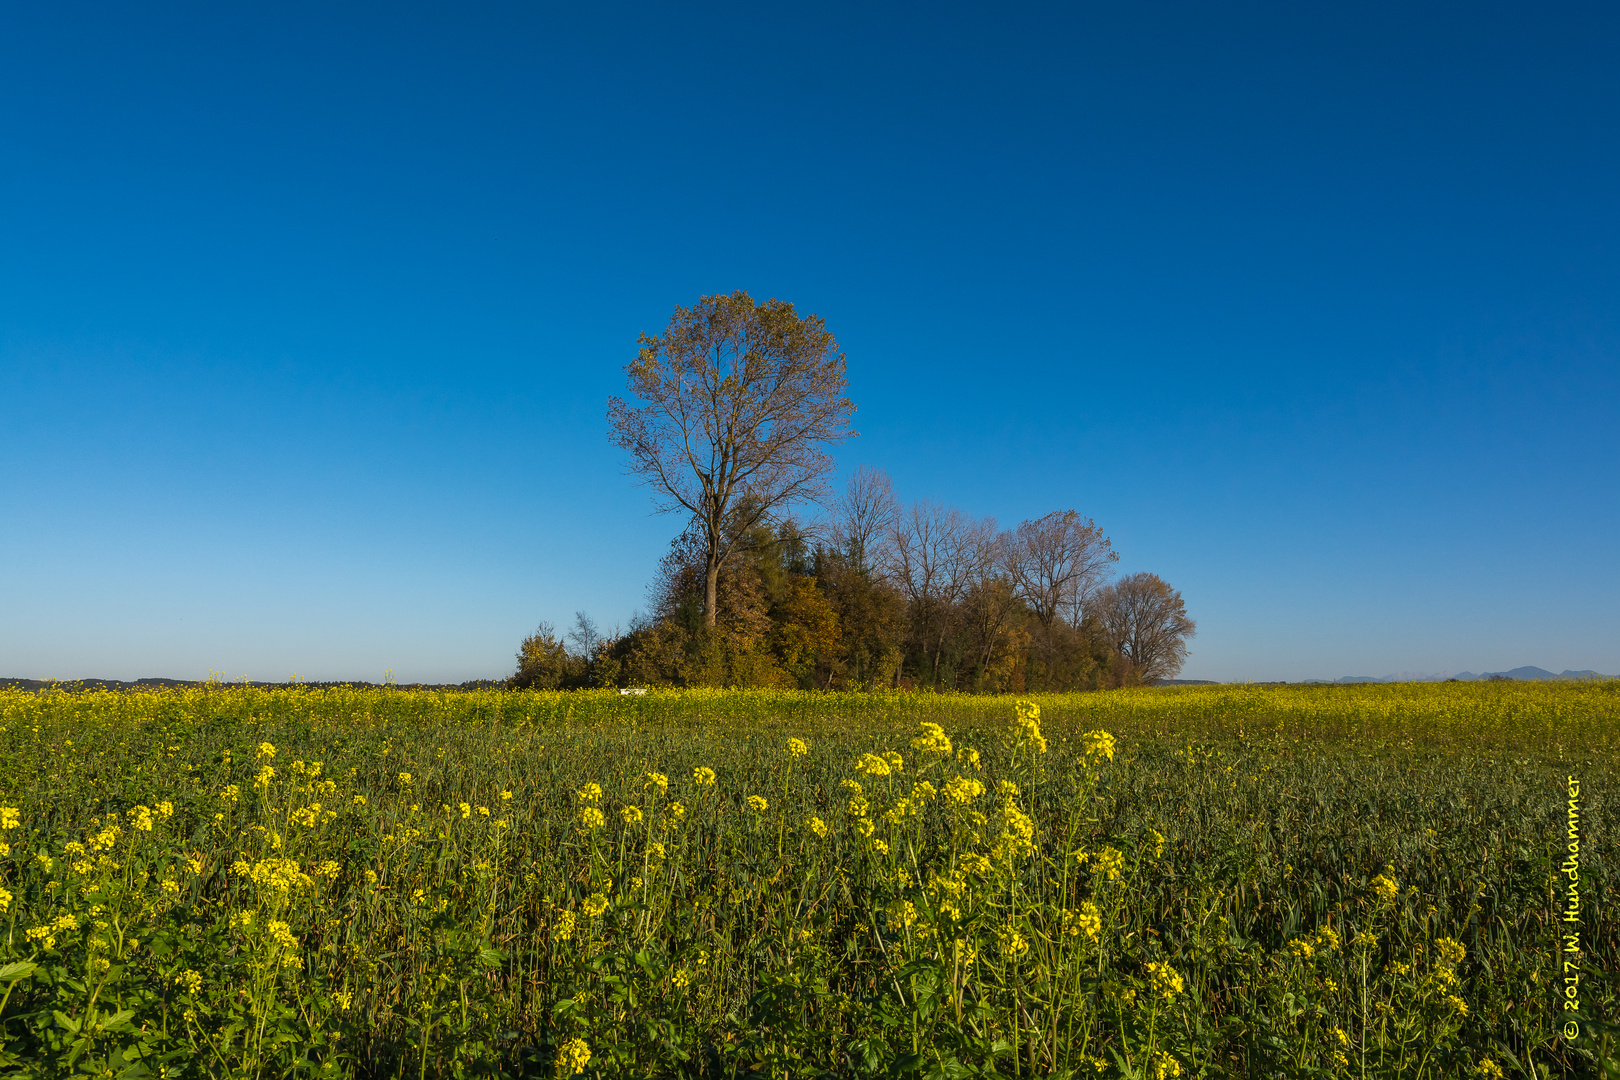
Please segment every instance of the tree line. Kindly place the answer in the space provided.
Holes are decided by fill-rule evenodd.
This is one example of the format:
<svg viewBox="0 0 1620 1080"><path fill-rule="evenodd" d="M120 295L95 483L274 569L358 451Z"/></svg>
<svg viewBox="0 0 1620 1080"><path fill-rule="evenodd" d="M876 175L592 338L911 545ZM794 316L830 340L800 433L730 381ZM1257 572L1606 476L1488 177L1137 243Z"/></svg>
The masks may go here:
<svg viewBox="0 0 1620 1080"><path fill-rule="evenodd" d="M1178 593L1155 575L1140 573L1109 581L1118 557L1100 527L1074 510L1059 510L1009 529L929 499L902 505L883 471L863 465L836 499L828 490L832 446L852 436L844 356L819 316L799 317L791 304L737 292L678 309L664 335L642 335L637 359L626 368L632 401L609 399L611 437L630 457L630 471L652 490L657 509L682 514L687 522L663 559L649 592L650 610L623 632L602 633L582 612L566 635L545 624L521 644L513 685L545 688L656 685L778 686L817 689L925 688L989 693L1100 688L1169 679L1179 671L1195 628ZM807 526L794 508L811 502L830 509L825 522Z"/></svg>

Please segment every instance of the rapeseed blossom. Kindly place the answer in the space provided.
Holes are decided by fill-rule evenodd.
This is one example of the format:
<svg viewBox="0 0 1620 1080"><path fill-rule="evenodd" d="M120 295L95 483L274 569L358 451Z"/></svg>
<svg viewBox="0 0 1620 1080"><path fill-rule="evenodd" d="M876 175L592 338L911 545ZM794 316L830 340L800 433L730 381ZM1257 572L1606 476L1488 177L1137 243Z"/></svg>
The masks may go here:
<svg viewBox="0 0 1620 1080"><path fill-rule="evenodd" d="M1167 1001L1173 1000L1175 996L1181 993L1184 987L1183 977L1166 962L1148 962L1145 966L1150 976L1152 990L1154 994L1161 996Z"/></svg>
<svg viewBox="0 0 1620 1080"><path fill-rule="evenodd" d="M922 722L919 726L919 734L911 740L911 747L923 754L949 755L952 751L952 743L938 723Z"/></svg>
<svg viewBox="0 0 1620 1080"><path fill-rule="evenodd" d="M1094 760L1100 758L1112 761L1116 747L1116 741L1110 733L1100 730L1085 732L1082 736L1083 753L1088 760Z"/></svg>
<svg viewBox="0 0 1620 1080"><path fill-rule="evenodd" d="M584 1072L593 1055L587 1042L581 1038L576 1037L563 1045L559 1052L558 1061L558 1072L566 1077Z"/></svg>
<svg viewBox="0 0 1620 1080"><path fill-rule="evenodd" d="M1375 891L1381 900L1388 902L1395 900L1399 894L1399 886L1391 877L1381 874L1374 878L1372 883Z"/></svg>
<svg viewBox="0 0 1620 1080"><path fill-rule="evenodd" d="M865 753L856 761L855 770L859 773L871 776L888 776L891 771L891 764L884 758L872 753Z"/></svg>

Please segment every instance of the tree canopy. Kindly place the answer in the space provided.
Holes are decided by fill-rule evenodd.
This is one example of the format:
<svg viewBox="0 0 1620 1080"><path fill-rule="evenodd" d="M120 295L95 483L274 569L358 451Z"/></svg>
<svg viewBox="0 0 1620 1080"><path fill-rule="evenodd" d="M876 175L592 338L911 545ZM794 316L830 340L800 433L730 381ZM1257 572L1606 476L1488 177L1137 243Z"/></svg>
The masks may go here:
<svg viewBox="0 0 1620 1080"><path fill-rule="evenodd" d="M718 575L736 540L795 501L817 498L826 493L824 478L834 467L827 448L854 435L849 426L855 405L846 397L846 359L819 315L799 316L791 303L774 299L757 304L745 290L726 295L705 296L693 307L677 307L663 335L641 335L639 355L626 369L630 394L641 404L610 397L608 415L615 444L630 454L630 471L654 490L655 503L663 510L685 510L699 526L704 556L703 617L708 628L716 626Z"/></svg>

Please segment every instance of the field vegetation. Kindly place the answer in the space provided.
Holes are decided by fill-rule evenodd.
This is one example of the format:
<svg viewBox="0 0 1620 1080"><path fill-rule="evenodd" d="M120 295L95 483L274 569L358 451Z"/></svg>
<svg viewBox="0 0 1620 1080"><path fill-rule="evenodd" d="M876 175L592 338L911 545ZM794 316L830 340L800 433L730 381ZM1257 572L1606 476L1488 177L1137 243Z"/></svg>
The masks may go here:
<svg viewBox="0 0 1620 1080"><path fill-rule="evenodd" d="M210 688L125 694L0 693L0 1076L747 1076L1400 1077L1595 1076L1608 1067L1617 927L1611 897L1620 683L1137 689L1031 697L694 690L651 693ZM1566 784L1579 776L1583 908L1577 952L1566 952ZM1578 1010L1564 1008L1568 972L1579 972Z"/></svg>

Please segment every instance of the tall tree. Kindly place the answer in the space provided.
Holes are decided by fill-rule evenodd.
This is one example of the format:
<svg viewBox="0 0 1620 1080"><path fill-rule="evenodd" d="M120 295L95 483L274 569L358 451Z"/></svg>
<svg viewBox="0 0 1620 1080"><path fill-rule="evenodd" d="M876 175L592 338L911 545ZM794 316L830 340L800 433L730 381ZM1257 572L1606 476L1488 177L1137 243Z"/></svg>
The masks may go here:
<svg viewBox="0 0 1620 1080"><path fill-rule="evenodd" d="M690 308L678 307L662 336L641 335L638 359L626 367L630 393L642 403L636 407L617 397L610 398L608 415L615 444L631 454L630 470L653 489L659 510L686 509L700 528L704 555L704 622L711 629L716 624L718 572L738 539L793 501L822 497L833 462L825 449L855 434L848 427L855 407L844 394L847 385L845 356L819 316L798 316L792 304L774 299L757 304L745 291L706 297Z"/></svg>
<svg viewBox="0 0 1620 1080"><path fill-rule="evenodd" d="M855 470L835 508L837 516L834 526L834 540L856 569L863 573L872 573L884 560L883 548L889 531L896 521L898 510L890 478L884 471L869 465L861 465Z"/></svg>
<svg viewBox="0 0 1620 1080"><path fill-rule="evenodd" d="M1081 623L1086 604L1118 558L1099 526L1072 510L1055 511L1037 519L1022 522L1013 533L1006 536L1004 550L1008 571L1026 603L1047 629L1060 617L1076 627Z"/></svg>
<svg viewBox="0 0 1620 1080"><path fill-rule="evenodd" d="M994 563L998 546L994 519L974 519L957 509L925 498L898 514L889 531L887 573L908 596L914 635L929 654L929 678L938 684L945 644L957 606L969 589Z"/></svg>
<svg viewBox="0 0 1620 1080"><path fill-rule="evenodd" d="M1136 678L1143 682L1173 678L1179 671L1188 653L1186 640L1196 633L1196 623L1187 616L1181 594L1153 573L1138 573L1121 579L1099 591L1096 605L1101 625L1111 644L1132 666Z"/></svg>

